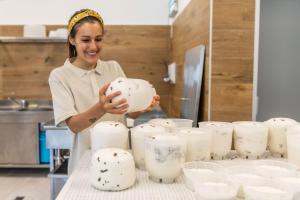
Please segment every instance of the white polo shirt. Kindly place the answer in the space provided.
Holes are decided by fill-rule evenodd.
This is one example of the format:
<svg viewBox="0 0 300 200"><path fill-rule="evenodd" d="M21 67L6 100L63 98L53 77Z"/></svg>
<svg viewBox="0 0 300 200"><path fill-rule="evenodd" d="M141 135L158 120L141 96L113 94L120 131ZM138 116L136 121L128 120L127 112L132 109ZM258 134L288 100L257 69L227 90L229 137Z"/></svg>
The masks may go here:
<svg viewBox="0 0 300 200"><path fill-rule="evenodd" d="M67 59L63 66L56 68L50 73L49 82L52 97L54 112L55 124L57 125L74 115L84 112L96 104L99 100L99 91L101 87L119 77L126 77L119 64L115 61L104 61L98 60L96 68L91 70L85 70L75 66ZM74 138L69 165L69 174L77 162L86 150L90 148L90 129L93 125L77 134L74 134ZM98 120L101 121L118 121L124 123L125 119L124 115L106 114Z"/></svg>

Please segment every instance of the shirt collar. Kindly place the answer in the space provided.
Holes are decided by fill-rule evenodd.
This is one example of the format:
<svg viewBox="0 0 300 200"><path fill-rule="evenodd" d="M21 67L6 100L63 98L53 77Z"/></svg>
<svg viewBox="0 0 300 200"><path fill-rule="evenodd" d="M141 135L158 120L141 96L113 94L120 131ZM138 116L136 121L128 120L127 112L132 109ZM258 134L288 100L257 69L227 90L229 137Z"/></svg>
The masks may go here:
<svg viewBox="0 0 300 200"><path fill-rule="evenodd" d="M66 60L64 66L65 66L70 69L75 73L81 77L85 76L86 75L94 72L95 73L101 75L102 73L101 66L101 62L103 61L99 60L97 62L96 68L90 70L86 70L78 67L74 65L70 62L69 58L67 59Z"/></svg>

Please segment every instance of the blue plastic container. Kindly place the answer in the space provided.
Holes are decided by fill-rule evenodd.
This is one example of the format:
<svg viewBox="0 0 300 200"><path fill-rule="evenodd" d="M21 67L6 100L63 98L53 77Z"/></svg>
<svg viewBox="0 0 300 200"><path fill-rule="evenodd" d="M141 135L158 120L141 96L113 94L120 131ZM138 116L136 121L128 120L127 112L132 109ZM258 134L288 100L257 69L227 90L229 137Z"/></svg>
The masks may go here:
<svg viewBox="0 0 300 200"><path fill-rule="evenodd" d="M39 153L40 163L43 164L48 164L50 160L50 153L49 149L46 148L46 135L45 131L43 131L41 130L39 134Z"/></svg>

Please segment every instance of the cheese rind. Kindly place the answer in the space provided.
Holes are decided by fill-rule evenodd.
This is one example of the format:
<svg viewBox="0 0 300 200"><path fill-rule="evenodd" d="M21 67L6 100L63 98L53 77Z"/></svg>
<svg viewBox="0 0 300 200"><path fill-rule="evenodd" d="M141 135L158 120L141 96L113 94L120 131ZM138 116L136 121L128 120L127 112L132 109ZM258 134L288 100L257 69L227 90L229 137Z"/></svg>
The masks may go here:
<svg viewBox="0 0 300 200"><path fill-rule="evenodd" d="M90 171L90 180L93 187L100 190L117 191L126 189L134 185L136 178L136 174L134 162L133 157L129 152L121 149L115 148L104 148L106 149L101 149L94 153L92 157Z"/></svg>

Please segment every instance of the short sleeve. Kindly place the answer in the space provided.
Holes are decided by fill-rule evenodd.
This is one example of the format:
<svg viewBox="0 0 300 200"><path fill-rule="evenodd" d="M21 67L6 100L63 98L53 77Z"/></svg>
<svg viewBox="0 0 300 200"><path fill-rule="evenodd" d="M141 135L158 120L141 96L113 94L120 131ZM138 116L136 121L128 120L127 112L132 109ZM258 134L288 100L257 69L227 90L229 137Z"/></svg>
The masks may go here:
<svg viewBox="0 0 300 200"><path fill-rule="evenodd" d="M55 124L56 126L63 122L70 117L77 114L78 113L75 108L75 104L73 96L69 88L59 80L52 76L54 75L52 73L49 78L49 84L51 92L53 104L54 114Z"/></svg>

